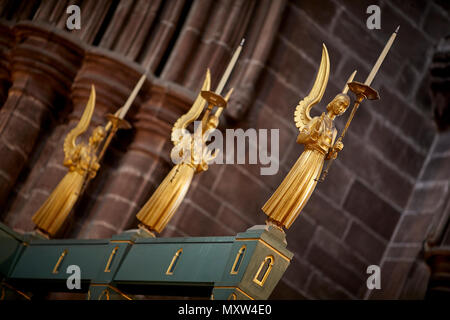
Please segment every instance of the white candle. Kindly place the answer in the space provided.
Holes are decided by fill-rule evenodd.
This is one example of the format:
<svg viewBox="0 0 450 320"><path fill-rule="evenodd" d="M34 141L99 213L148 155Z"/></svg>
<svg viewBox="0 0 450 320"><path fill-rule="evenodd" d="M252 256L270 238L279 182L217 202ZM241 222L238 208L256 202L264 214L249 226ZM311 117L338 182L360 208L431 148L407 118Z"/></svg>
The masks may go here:
<svg viewBox="0 0 450 320"><path fill-rule="evenodd" d="M121 110L118 116L119 118L123 119L128 111L142 86L146 78L146 76L147 75L143 74L131 93L126 102L121 109Z"/></svg>
<svg viewBox="0 0 450 320"><path fill-rule="evenodd" d="M215 92L216 93L220 95L225 86L226 83L234 67L242 49L245 39L242 39L240 44L233 55L223 75Z"/></svg>
<svg viewBox="0 0 450 320"><path fill-rule="evenodd" d="M382 63L391 47L396 37L397 33L399 29L399 25L394 33L393 33L389 39L375 64L370 73L365 81L365 85L369 86L372 82Z"/></svg>

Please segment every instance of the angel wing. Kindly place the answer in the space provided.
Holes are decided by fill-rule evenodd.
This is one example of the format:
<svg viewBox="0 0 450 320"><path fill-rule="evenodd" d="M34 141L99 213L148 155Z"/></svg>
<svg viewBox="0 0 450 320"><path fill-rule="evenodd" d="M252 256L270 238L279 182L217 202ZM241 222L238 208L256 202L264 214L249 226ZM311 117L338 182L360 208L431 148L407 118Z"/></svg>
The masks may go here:
<svg viewBox="0 0 450 320"><path fill-rule="evenodd" d="M86 131L88 127L92 117L95 105L96 95L95 88L92 84L91 89L91 93L84 111L79 122L76 127L71 130L67 135L64 141L64 147L63 147L66 158L70 156L71 151L76 147L76 141L77 137Z"/></svg>
<svg viewBox="0 0 450 320"><path fill-rule="evenodd" d="M180 132L184 129L191 123L197 119L201 113L205 105L206 101L201 97L200 92L197 97L189 111L185 114L180 117L175 123L172 129L171 139L175 146L179 142L180 138ZM202 87L200 91L210 91L210 86L211 78L209 69L207 69L205 79Z"/></svg>
<svg viewBox="0 0 450 320"><path fill-rule="evenodd" d="M314 105L321 101L327 85L329 76L330 66L329 58L327 49L324 43L323 45L322 56L320 66L313 86L310 92L304 99L300 101L296 108L294 115L294 119L296 127L301 131L311 120L310 111Z"/></svg>

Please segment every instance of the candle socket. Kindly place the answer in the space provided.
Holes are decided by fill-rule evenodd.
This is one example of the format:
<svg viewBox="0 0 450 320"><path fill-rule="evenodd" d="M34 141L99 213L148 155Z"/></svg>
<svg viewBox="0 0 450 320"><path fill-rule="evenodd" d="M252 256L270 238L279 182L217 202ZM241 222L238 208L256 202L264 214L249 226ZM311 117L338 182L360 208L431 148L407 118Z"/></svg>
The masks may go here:
<svg viewBox="0 0 450 320"><path fill-rule="evenodd" d="M113 114L107 114L106 117L112 124L113 130L115 128L117 132L117 129L129 129L132 127L130 123L124 119L121 118Z"/></svg>
<svg viewBox="0 0 450 320"><path fill-rule="evenodd" d="M352 81L347 84L350 90L355 94L356 98L352 111L347 122L343 131L337 141L342 141L355 114L361 102L365 99L372 100L376 100L381 99L377 91L368 85L356 81ZM330 159L327 164L327 165L320 178L313 179L318 182L323 182L327 176L330 168L334 160L335 159Z"/></svg>
<svg viewBox="0 0 450 320"><path fill-rule="evenodd" d="M211 91L201 91L201 96L207 101L209 105L216 106L221 108L225 108L227 106L227 102L221 95Z"/></svg>
<svg viewBox="0 0 450 320"><path fill-rule="evenodd" d="M348 83L349 88L356 96L358 98L361 96L366 99L371 100L376 100L380 99L380 97L377 91L369 86L365 84L355 81L351 81L353 82Z"/></svg>
<svg viewBox="0 0 450 320"><path fill-rule="evenodd" d="M202 119L202 127L204 132L206 129L210 114L214 106L216 106L219 108L226 108L227 104L227 101L220 95L214 92L210 91L201 91L201 96L208 102L208 106Z"/></svg>
<svg viewBox="0 0 450 320"><path fill-rule="evenodd" d="M111 129L100 153L98 156L98 162L102 160L107 148L111 142L113 137L118 130L119 129L129 129L132 127L130 123L124 119L121 118L113 114L107 114L106 117L109 121L110 122L112 127Z"/></svg>

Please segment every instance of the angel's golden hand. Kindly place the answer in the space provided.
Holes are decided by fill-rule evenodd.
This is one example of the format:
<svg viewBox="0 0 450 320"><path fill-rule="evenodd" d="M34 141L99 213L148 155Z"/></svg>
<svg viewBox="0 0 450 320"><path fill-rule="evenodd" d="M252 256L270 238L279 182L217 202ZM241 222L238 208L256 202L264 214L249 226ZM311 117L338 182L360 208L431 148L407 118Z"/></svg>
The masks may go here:
<svg viewBox="0 0 450 320"><path fill-rule="evenodd" d="M338 158L337 157L338 152L342 151L344 147L344 145L342 142L340 138L339 138L334 145L330 150L327 156L327 160L334 159Z"/></svg>
<svg viewBox="0 0 450 320"><path fill-rule="evenodd" d="M99 170L100 166L100 165L96 160L93 164L91 169L96 172L97 171Z"/></svg>
<svg viewBox="0 0 450 320"><path fill-rule="evenodd" d="M335 143L334 148L337 151L341 151L344 147L344 145L341 140L339 140Z"/></svg>
<svg viewBox="0 0 450 320"><path fill-rule="evenodd" d="M63 164L64 166L69 167L73 165L73 162L71 158L65 158Z"/></svg>

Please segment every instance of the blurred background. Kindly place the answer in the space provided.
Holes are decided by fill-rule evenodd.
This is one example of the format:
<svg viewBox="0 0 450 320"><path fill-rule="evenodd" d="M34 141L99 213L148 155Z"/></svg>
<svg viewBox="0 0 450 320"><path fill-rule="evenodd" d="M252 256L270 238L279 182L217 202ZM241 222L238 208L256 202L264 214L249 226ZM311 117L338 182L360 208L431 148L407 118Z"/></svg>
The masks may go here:
<svg viewBox="0 0 450 320"><path fill-rule="evenodd" d="M170 131L175 120L189 109L201 85L207 66L212 71L212 89L216 86L241 38L246 37L245 46L227 87L236 88L219 128L280 129L280 171L274 176L260 176L260 164L210 165L209 170L196 176L184 202L161 236L166 237L233 235L266 220L261 208L302 152L302 147L296 143L297 130L292 119L296 105L310 90L320 62L322 42L328 47L331 65L330 78L324 98L314 111L316 115L325 110L325 106L343 87L351 72L357 68L356 80L363 82L392 32L400 25L399 35L371 86L380 92L381 100L363 102L344 140L345 147L324 182L319 184L305 209L287 233L288 248L295 253L291 264L272 295L272 299L417 299L448 295L450 274L449 182L450 174L450 2L442 0L429 1L247 0L81 0L77 1L35 0L0 0L0 220L19 232L33 231L31 218L65 174L62 145L65 136L82 115L92 83L97 90L97 102L91 128L106 122L105 114L114 112L123 104L143 72L148 78L127 117L134 129L118 133L106 155L101 169L76 207L59 238L106 238L137 225L136 214L172 167ZM368 290L366 268L373 264L381 266L381 290ZM81 9L81 29L67 30L68 6L74 4ZM371 15L366 12L368 5L379 5L382 29L368 29L366 22ZM339 132L348 118L348 113L336 121Z"/></svg>

